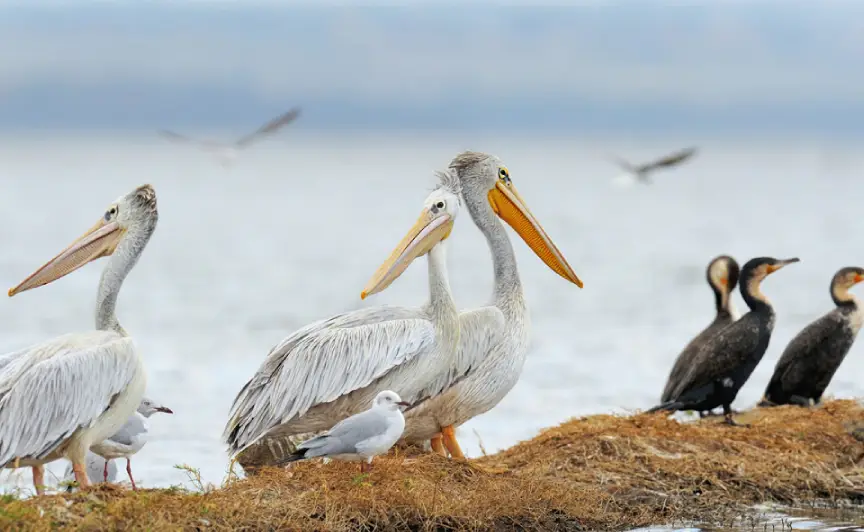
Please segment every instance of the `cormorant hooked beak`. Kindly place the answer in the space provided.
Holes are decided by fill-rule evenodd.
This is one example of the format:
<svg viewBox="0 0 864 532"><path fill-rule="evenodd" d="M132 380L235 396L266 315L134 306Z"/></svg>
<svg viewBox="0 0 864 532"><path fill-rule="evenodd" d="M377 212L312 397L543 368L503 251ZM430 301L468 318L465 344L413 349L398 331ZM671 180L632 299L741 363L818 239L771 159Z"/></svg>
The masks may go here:
<svg viewBox="0 0 864 532"><path fill-rule="evenodd" d="M774 264L767 265L767 274L771 274L784 267L790 264L799 262L800 260L798 257L778 261Z"/></svg>

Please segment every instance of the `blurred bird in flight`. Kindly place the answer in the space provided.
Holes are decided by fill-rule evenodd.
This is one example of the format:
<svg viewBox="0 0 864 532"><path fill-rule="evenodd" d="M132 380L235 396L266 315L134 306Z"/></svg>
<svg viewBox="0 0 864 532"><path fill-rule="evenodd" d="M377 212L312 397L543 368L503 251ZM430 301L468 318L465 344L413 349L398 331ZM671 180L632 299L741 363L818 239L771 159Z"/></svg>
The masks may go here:
<svg viewBox="0 0 864 532"><path fill-rule="evenodd" d="M244 136L233 142L228 143L220 141L194 139L169 130L158 130L159 134L171 141L192 144L215 155L219 160L223 167L229 166L237 157L240 151L257 141L276 132L296 119L300 114L300 107L295 107L266 123L253 132Z"/></svg>
<svg viewBox="0 0 864 532"><path fill-rule="evenodd" d="M694 147L690 147L668 155L648 163L637 165L631 165L630 163L619 158L613 159L627 174L618 178L618 180L622 184L629 184L635 182L640 182L644 184L649 184L652 182L648 176L655 171L662 168L669 168L680 164L692 157L698 150Z"/></svg>

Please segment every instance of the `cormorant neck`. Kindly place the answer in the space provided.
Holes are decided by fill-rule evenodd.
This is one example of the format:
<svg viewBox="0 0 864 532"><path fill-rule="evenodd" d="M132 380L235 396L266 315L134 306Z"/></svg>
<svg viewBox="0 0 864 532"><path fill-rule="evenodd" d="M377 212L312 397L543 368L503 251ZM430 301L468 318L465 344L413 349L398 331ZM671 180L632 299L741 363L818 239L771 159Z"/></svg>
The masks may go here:
<svg viewBox="0 0 864 532"><path fill-rule="evenodd" d="M761 291L761 283L764 278L759 278L754 276L742 280L741 285L741 292L744 300L750 310L755 312L767 310L773 311L773 307L767 297Z"/></svg>
<svg viewBox="0 0 864 532"><path fill-rule="evenodd" d="M858 299L849 292L849 288L835 283L831 290L831 295L834 302L838 307L858 307Z"/></svg>
<svg viewBox="0 0 864 532"><path fill-rule="evenodd" d="M155 227L155 219L154 223L141 226L131 226L108 259L100 279L97 291L96 312L96 330L114 331L124 336L128 336L116 317L116 304L119 292L126 277L137 262Z"/></svg>

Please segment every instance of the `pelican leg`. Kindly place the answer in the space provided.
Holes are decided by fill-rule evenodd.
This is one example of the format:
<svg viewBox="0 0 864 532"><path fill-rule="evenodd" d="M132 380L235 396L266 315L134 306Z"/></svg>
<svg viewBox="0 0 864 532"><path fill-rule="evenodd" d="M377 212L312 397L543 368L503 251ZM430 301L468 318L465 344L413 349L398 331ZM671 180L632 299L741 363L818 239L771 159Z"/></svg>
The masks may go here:
<svg viewBox="0 0 864 532"><path fill-rule="evenodd" d="M452 458L463 459L465 458L455 437L454 427L451 425L442 428L442 437L443 443Z"/></svg>
<svg viewBox="0 0 864 532"><path fill-rule="evenodd" d="M127 466L126 468L133 490L137 491L137 487L134 480L132 473L131 466L131 462L130 458L127 457ZM106 464L106 471L107 469L107 462Z"/></svg>
<svg viewBox="0 0 864 532"><path fill-rule="evenodd" d="M75 479L81 488L89 487L91 484L86 472L86 468L85 464L75 461L77 462L73 462L73 470Z"/></svg>
<svg viewBox="0 0 864 532"><path fill-rule="evenodd" d="M447 452L443 444L442 440L442 436L440 434L431 438L430 443L433 451L437 453L446 458L447 456Z"/></svg>
<svg viewBox="0 0 864 532"><path fill-rule="evenodd" d="M366 461L361 462L360 467L361 474L369 472L371 469L371 457Z"/></svg>
<svg viewBox="0 0 864 532"><path fill-rule="evenodd" d="M37 495L44 495L44 468L42 465L32 466L33 483Z"/></svg>

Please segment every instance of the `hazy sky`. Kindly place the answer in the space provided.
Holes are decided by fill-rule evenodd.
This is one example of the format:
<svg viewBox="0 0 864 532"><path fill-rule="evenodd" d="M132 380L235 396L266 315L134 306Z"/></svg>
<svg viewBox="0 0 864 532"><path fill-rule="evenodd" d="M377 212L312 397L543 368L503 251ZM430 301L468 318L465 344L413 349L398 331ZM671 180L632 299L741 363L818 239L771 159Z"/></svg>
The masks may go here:
<svg viewBox="0 0 864 532"><path fill-rule="evenodd" d="M864 131L864 2L823 0L801 1L608 1L556 2L557 7L526 7L527 3L410 1L408 7L389 7L397 2L216 2L67 2L0 2L0 127L105 127L146 128L169 125L204 128L253 126L283 108L304 105L303 127L422 127L594 129L780 129Z"/></svg>

